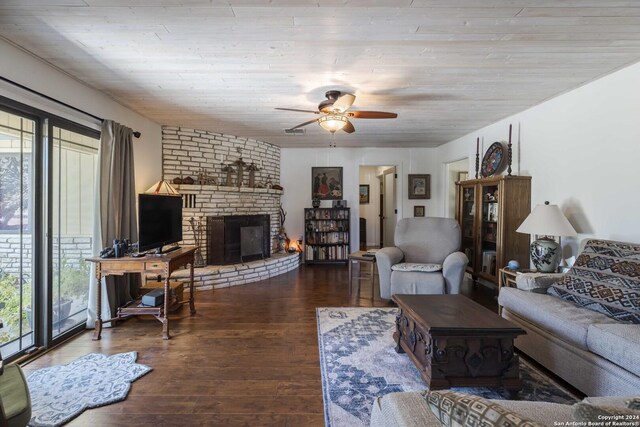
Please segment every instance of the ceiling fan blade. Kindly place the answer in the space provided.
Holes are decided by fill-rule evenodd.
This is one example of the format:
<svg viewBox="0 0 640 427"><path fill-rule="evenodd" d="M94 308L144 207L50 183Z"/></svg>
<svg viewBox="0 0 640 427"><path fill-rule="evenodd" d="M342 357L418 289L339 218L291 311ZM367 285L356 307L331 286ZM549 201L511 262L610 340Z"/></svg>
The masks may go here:
<svg viewBox="0 0 640 427"><path fill-rule="evenodd" d="M290 111L301 112L305 112L310 113L319 114L319 111L305 110L300 109L284 108L279 108L277 107L274 109L279 110Z"/></svg>
<svg viewBox="0 0 640 427"><path fill-rule="evenodd" d="M308 121L295 126L290 128L291 129L296 129L302 127L303 127L310 124L318 121L318 119L314 119L309 121Z"/></svg>
<svg viewBox="0 0 640 427"><path fill-rule="evenodd" d="M341 129L347 133L351 133L355 132L355 129L352 123L351 122L347 122L347 123L343 129Z"/></svg>
<svg viewBox="0 0 640 427"><path fill-rule="evenodd" d="M350 118L373 119L389 119L396 118L398 115L395 113L386 112L370 111L356 111L352 112L344 113Z"/></svg>
<svg viewBox="0 0 640 427"><path fill-rule="evenodd" d="M343 112L347 110L353 104L355 100L355 96L353 94L345 93L338 97L333 104L333 110L336 111Z"/></svg>

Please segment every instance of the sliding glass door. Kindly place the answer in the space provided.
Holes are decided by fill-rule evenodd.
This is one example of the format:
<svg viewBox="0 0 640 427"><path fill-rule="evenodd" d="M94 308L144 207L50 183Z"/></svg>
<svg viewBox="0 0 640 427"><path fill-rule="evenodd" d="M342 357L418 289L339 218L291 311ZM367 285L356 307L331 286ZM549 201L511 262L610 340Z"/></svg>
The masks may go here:
<svg viewBox="0 0 640 427"><path fill-rule="evenodd" d="M3 355L16 353L34 345L33 323L34 301L34 236L33 217L34 195L34 148L36 140L36 121L28 117L0 110L0 323L0 345Z"/></svg>
<svg viewBox="0 0 640 427"><path fill-rule="evenodd" d="M85 135L62 127L52 126L53 149L52 154L52 256L52 339L69 330L85 322L89 288L89 265L84 259L92 255L92 243L95 213L95 191L99 141L96 137Z"/></svg>
<svg viewBox="0 0 640 427"><path fill-rule="evenodd" d="M0 351L5 359L11 359L37 348L47 348L85 327L90 278L90 269L85 259L94 253L93 243L94 221L96 214L96 181L98 160L99 132L87 128L37 109L0 97Z"/></svg>

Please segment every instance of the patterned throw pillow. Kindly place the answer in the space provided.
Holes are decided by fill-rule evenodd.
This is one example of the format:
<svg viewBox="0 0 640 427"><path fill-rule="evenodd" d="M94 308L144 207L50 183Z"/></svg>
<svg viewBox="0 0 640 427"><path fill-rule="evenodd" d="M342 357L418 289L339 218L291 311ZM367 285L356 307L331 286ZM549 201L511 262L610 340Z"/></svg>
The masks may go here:
<svg viewBox="0 0 640 427"><path fill-rule="evenodd" d="M580 401L572 406L572 414L575 420L581 422L597 421L599 422L608 419L604 417L611 416L616 416L635 415L640 416L640 411L616 406L604 406L594 405ZM628 425L637 425L637 419L635 417L629 420L633 423ZM607 418L611 420L614 418Z"/></svg>
<svg viewBox="0 0 640 427"><path fill-rule="evenodd" d="M526 419L515 413L495 403L478 396L470 395L458 392L444 391L431 391L422 393L432 412L438 419L443 427L481 426L486 427L542 427L542 425Z"/></svg>
<svg viewBox="0 0 640 427"><path fill-rule="evenodd" d="M632 399L627 402L627 405L629 409L636 410L640 411L640 397L637 397Z"/></svg>
<svg viewBox="0 0 640 427"><path fill-rule="evenodd" d="M640 245L636 244L603 240L589 240L573 266L564 277L550 287L547 293L588 309L602 313L618 321L640 324Z"/></svg>
<svg viewBox="0 0 640 427"><path fill-rule="evenodd" d="M442 265L438 264L428 263L400 263L392 266L391 268L393 271L416 272L436 272L442 270Z"/></svg>

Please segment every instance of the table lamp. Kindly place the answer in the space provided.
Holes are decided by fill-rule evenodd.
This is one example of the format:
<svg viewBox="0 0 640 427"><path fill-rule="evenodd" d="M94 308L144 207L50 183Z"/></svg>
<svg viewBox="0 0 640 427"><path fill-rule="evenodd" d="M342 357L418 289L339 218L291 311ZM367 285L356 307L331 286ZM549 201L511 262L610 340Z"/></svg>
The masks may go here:
<svg viewBox="0 0 640 427"><path fill-rule="evenodd" d="M145 194L166 195L179 195L178 191L167 181L161 180L155 183L155 184L145 191Z"/></svg>
<svg viewBox="0 0 640 427"><path fill-rule="evenodd" d="M576 236L577 234L575 230L563 214L557 205L550 205L547 200L544 205L537 205L516 231L525 234L536 235L536 239L530 244L530 253L531 259L535 267L538 271L547 273L556 272L562 258L561 247L560 243L554 240L554 236Z"/></svg>

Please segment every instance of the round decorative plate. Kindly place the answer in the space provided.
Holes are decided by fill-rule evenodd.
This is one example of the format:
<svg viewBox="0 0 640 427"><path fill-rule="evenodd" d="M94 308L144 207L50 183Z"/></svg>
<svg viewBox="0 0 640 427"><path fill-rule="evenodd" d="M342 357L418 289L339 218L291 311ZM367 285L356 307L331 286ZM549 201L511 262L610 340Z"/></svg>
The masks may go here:
<svg viewBox="0 0 640 427"><path fill-rule="evenodd" d="M481 174L483 177L487 177L491 176L497 172L501 167L503 163L505 155L504 151L504 147L502 143L498 142L494 142L488 149L484 155L481 166Z"/></svg>

